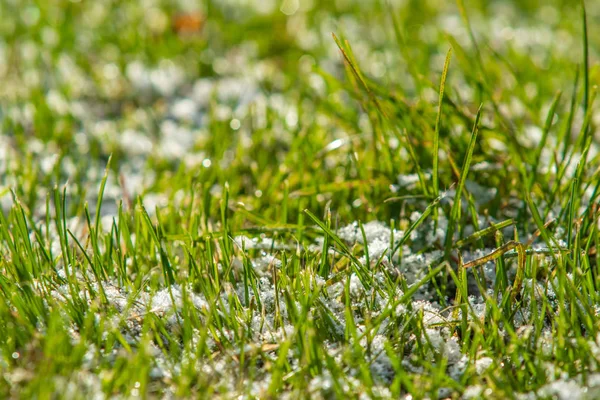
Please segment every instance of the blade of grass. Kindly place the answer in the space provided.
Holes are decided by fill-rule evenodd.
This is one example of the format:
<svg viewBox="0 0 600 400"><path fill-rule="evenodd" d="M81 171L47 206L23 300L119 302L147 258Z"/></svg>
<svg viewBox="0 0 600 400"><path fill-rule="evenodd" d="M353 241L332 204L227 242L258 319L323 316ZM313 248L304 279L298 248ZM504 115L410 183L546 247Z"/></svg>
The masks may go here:
<svg viewBox="0 0 600 400"><path fill-rule="evenodd" d="M445 84L452 53L452 48L450 48L447 53L445 60L441 78L439 93L439 98L437 114L435 125L433 155L433 174L432 178L433 182L433 196L438 198L439 194L439 139L440 125L442 113L442 107L444 95Z"/></svg>
<svg viewBox="0 0 600 400"><path fill-rule="evenodd" d="M352 261L351 265L354 267L355 271L361 282L365 288L370 288L372 283L368 270L354 255L343 241L327 226L321 221L312 213L309 210L305 209L304 212L307 215L335 242L341 251L343 255L347 257Z"/></svg>
<svg viewBox="0 0 600 400"><path fill-rule="evenodd" d="M490 227L480 230L467 237L456 242L455 245L456 248L461 248L468 244L472 243L490 234L498 231L507 227L515 224L515 221L513 219L509 219L496 224L492 223Z"/></svg>
<svg viewBox="0 0 600 400"><path fill-rule="evenodd" d="M558 91L553 100L547 115L545 123L542 134L542 137L536 149L534 154L531 178L529 184L529 191L535 183L538 173L540 157L542 152L546 145L547 138L553 122L556 109L562 95L562 91Z"/></svg>
<svg viewBox="0 0 600 400"><path fill-rule="evenodd" d="M390 254L390 260L394 255L401 247L410 237L411 233L422 224L429 215L436 209L438 204L444 198L443 194L430 203L419 217L407 230L399 241L395 246Z"/></svg>
<svg viewBox="0 0 600 400"><path fill-rule="evenodd" d="M589 100L589 47L588 40L587 17L585 4L585 0L581 0L582 16L582 25L583 53L583 60L584 80L583 84L584 86L584 90L583 107L584 113L587 113Z"/></svg>
<svg viewBox="0 0 600 400"><path fill-rule="evenodd" d="M483 105L480 105L475 119L467 152L462 168L458 186L456 189L456 193L448 222L448 228L445 241L445 256L447 260L450 255L453 242L453 237L456 226L460 219L461 203L461 196L465 185L466 179L470 166L474 150L479 129L479 122L481 117Z"/></svg>
<svg viewBox="0 0 600 400"><path fill-rule="evenodd" d="M112 158L112 153L108 159L106 165L104 174L99 189L96 207L95 214L94 239L95 248L99 240L98 239L99 227L100 223L102 202L107 181L111 162Z"/></svg>

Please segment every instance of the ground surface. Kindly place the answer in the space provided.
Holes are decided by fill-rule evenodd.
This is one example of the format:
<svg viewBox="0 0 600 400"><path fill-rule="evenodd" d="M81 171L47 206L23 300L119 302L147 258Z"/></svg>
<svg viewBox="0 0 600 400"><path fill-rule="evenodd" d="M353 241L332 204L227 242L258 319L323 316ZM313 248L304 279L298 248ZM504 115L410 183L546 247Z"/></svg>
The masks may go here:
<svg viewBox="0 0 600 400"><path fill-rule="evenodd" d="M276 1L182 1L0 1L0 397L128 398L137 396L176 398L528 398L591 399L600 397L600 271L597 259L599 236L599 109L594 102L598 82L600 2L588 1L586 17L581 3L562 1Z"/></svg>

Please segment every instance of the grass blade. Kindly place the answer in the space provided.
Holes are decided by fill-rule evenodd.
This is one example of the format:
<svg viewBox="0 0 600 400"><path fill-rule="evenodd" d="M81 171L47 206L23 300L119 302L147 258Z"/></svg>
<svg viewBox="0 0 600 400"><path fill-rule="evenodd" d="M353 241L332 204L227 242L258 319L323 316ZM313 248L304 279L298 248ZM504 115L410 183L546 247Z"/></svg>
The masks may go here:
<svg viewBox="0 0 600 400"><path fill-rule="evenodd" d="M433 196L438 197L439 195L439 135L443 101L445 85L446 80L452 53L452 48L450 48L447 53L445 60L440 84L438 110L435 124L433 156Z"/></svg>
<svg viewBox="0 0 600 400"><path fill-rule="evenodd" d="M584 92L583 105L584 113L587 113L589 100L589 50L588 37L587 20L587 16L585 4L585 0L581 0L582 13L583 55L583 59L584 81L583 83L584 87Z"/></svg>
<svg viewBox="0 0 600 400"><path fill-rule="evenodd" d="M452 248L453 237L456 226L460 219L461 203L461 196L465 185L466 179L470 166L475 146L479 128L479 124L482 112L483 105L480 105L474 123L468 148L461 171L458 187L456 188L456 192L448 223L448 229L445 241L445 255L448 259Z"/></svg>

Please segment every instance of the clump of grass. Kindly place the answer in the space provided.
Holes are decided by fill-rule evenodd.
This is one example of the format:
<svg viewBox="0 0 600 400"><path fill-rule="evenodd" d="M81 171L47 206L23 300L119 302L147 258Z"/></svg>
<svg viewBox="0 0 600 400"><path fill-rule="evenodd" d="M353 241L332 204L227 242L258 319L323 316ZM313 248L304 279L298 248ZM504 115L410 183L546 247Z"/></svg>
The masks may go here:
<svg viewBox="0 0 600 400"><path fill-rule="evenodd" d="M16 5L0 1L6 23L0 24L0 50L10 62L2 66L0 170L0 397L247 397L490 398L597 398L600 356L598 313L598 148L595 142L598 38L587 34L596 3L574 7L551 1L542 8L529 1L488 5L411 3L383 7L375 2L343 2L268 9L262 2L211 2L197 9L177 9L167 2L110 4L61 2ZM196 20L195 31L184 33L172 24L184 17Z"/></svg>

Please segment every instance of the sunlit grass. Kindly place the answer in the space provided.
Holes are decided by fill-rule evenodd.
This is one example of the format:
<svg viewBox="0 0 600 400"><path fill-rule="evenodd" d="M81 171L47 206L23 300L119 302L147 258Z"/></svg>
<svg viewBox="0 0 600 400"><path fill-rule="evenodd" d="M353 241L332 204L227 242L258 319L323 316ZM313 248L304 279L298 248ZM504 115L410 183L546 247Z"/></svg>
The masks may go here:
<svg viewBox="0 0 600 400"><path fill-rule="evenodd" d="M600 175L597 131L598 37L591 34L599 5L519 1L477 5L473 2L342 2L269 8L261 2L214 2L176 8L166 1L12 3L0 0L0 115L3 130L0 145L0 398L166 397L333 398L597 398L600 394L599 278L597 261Z"/></svg>

